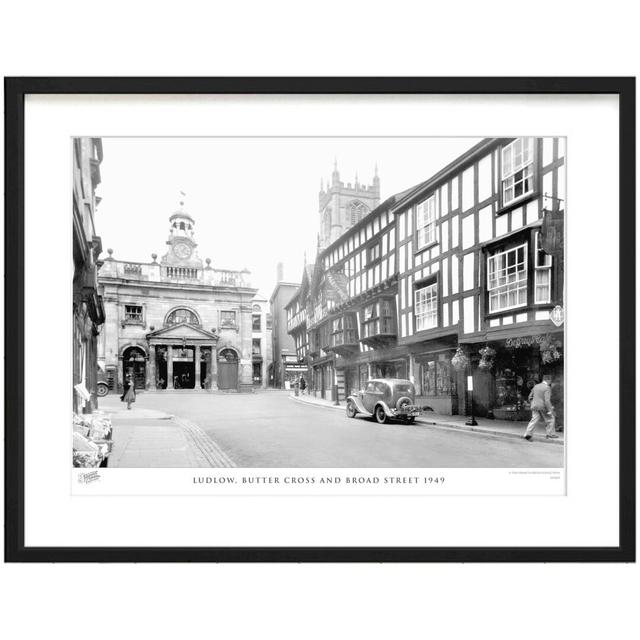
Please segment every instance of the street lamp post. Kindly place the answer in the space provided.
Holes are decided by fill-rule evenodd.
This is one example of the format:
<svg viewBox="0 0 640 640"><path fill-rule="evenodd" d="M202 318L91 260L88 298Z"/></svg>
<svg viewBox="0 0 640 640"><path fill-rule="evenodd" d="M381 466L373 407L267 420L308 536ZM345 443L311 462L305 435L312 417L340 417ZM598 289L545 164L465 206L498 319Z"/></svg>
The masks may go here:
<svg viewBox="0 0 640 640"><path fill-rule="evenodd" d="M477 423L474 417L474 397L473 380L471 360L469 360L469 374L471 374L467 376L467 387L471 394L471 412L470 419L464 424L471 426L477 426Z"/></svg>

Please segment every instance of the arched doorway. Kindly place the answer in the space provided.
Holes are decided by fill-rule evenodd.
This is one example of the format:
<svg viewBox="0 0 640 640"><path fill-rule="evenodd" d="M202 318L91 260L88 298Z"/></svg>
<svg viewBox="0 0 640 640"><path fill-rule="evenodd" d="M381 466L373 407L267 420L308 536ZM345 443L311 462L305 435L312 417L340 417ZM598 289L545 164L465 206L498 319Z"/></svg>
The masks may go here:
<svg viewBox="0 0 640 640"><path fill-rule="evenodd" d="M134 346L124 350L122 359L123 367L123 382L128 375L132 375L134 379L135 389L145 389L146 377L146 360L144 351L139 347Z"/></svg>
<svg viewBox="0 0 640 640"><path fill-rule="evenodd" d="M218 388L222 390L229 389L237 390L238 386L238 354L232 349L227 348L221 350L218 356Z"/></svg>

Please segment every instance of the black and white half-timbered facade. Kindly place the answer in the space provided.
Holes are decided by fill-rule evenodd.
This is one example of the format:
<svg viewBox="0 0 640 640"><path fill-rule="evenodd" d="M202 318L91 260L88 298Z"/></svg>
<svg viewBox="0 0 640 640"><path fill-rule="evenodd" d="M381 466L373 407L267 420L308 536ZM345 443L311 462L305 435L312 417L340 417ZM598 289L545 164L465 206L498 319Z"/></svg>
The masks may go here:
<svg viewBox="0 0 640 640"><path fill-rule="evenodd" d="M314 269L286 308L300 358L309 362L312 393L340 401L369 377L404 377L412 379L424 404L443 414L469 413L473 396L475 414L515 420L528 420L527 400L530 388L545 374L554 375L554 400L560 425L562 420L564 300L563 269L565 190L565 144L563 138L525 138L484 139L435 175L410 190L390 197L317 255Z"/></svg>

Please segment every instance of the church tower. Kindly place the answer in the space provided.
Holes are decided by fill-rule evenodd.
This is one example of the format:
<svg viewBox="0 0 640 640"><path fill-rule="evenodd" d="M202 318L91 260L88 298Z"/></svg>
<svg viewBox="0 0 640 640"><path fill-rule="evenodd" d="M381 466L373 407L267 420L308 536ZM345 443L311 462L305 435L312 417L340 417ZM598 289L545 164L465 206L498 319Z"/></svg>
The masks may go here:
<svg viewBox="0 0 640 640"><path fill-rule="evenodd" d="M183 210L184 205L184 201L180 201L180 209L174 212L169 219L170 226L169 231L169 236L166 243L169 247L169 252L162 257L161 264L167 266L180 266L202 268L202 261L198 256L196 251L197 245L194 237L195 221L191 215Z"/></svg>
<svg viewBox="0 0 640 640"><path fill-rule="evenodd" d="M360 184L356 173L354 184L341 182L336 159L333 171L325 189L324 181L321 181L319 196L319 250L323 250L338 238L347 230L380 204L380 182L376 165L373 181L371 185Z"/></svg>

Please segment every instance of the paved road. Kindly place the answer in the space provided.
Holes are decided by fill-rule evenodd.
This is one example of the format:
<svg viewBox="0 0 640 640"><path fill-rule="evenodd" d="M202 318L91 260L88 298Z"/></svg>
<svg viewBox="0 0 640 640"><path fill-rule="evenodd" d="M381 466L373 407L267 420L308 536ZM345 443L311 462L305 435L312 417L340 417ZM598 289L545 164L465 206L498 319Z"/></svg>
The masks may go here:
<svg viewBox="0 0 640 640"><path fill-rule="evenodd" d="M363 418L348 419L343 412L296 402L290 399L287 392L269 390L250 394L201 394L177 391L165 393L141 393L137 395L136 409L153 409L167 412L193 421L203 429L238 467L343 467L396 468L409 467L561 467L563 463L563 447L439 428L423 425L379 424ZM102 404L106 411L116 398L109 396Z"/></svg>

